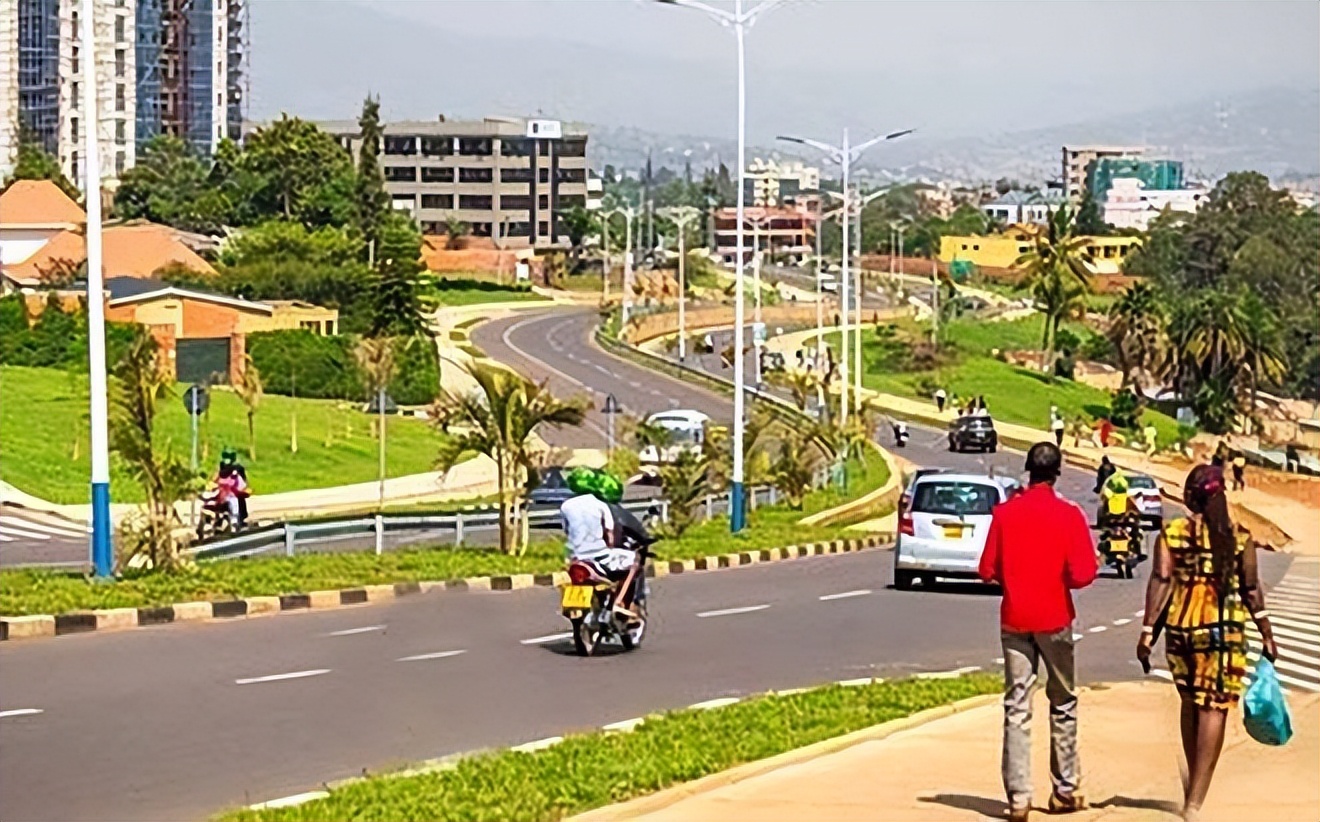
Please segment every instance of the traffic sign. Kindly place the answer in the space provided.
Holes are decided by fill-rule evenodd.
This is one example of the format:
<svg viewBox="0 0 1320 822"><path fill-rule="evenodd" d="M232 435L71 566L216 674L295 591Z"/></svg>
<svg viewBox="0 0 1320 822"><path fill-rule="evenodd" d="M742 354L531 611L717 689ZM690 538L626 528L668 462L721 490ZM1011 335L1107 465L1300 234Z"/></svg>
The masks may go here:
<svg viewBox="0 0 1320 822"><path fill-rule="evenodd" d="M618 414L622 410L613 394L608 394L605 400L602 409L602 413L609 415Z"/></svg>
<svg viewBox="0 0 1320 822"><path fill-rule="evenodd" d="M205 386L200 384L193 384L183 393L182 400L186 411L195 416L206 412L209 407L209 393Z"/></svg>

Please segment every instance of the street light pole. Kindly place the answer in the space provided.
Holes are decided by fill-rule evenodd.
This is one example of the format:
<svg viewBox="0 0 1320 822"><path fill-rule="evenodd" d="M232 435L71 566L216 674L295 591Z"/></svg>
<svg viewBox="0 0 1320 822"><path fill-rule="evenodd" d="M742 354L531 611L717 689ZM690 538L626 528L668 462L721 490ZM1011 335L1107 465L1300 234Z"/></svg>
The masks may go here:
<svg viewBox="0 0 1320 822"><path fill-rule="evenodd" d="M685 362L686 354L686 330L685 317L686 287L685 268L686 250L685 237L688 225L700 217L700 210L691 206L676 206L660 209L659 213L674 222L677 228L679 256L678 265L678 316L679 328L678 349L680 362Z"/></svg>
<svg viewBox="0 0 1320 822"><path fill-rule="evenodd" d="M745 33L760 14L780 4L784 0L765 0L747 9L743 0L736 0L733 13L696 0L659 0L669 4L693 8L702 11L725 27L733 28L736 39L737 67L737 150L738 178L736 196L736 218L737 282L735 301L734 379L735 383L732 458L730 490L730 529L734 534L744 529L746 516L744 487L745 373L743 352L745 339L745 300L744 296L745 274L744 244L746 149L745 129L746 113L745 52Z"/></svg>
<svg viewBox="0 0 1320 822"><path fill-rule="evenodd" d="M102 212L97 101L96 51L93 0L83 0L81 25L84 152L86 216L87 296L89 363L89 416L90 476L92 511L91 558L96 577L109 577L113 571L113 557L111 537L108 443L108 416L102 246Z"/></svg>

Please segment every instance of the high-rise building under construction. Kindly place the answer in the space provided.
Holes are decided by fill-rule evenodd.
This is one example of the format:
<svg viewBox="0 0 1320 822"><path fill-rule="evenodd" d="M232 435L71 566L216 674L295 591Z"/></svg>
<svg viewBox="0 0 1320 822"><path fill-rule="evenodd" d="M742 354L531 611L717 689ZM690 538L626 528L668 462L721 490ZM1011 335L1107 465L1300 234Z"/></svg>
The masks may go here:
<svg viewBox="0 0 1320 822"><path fill-rule="evenodd" d="M239 138L245 105L247 0L0 0L0 106L7 115L0 123L0 171L13 164L21 138L35 141L58 158L66 175L81 182L81 128L87 125L82 110L83 58L79 15L89 2L94 3L97 80L97 116L104 175L109 181L133 164L138 149L158 134L178 135L202 154L209 154L223 138Z"/></svg>

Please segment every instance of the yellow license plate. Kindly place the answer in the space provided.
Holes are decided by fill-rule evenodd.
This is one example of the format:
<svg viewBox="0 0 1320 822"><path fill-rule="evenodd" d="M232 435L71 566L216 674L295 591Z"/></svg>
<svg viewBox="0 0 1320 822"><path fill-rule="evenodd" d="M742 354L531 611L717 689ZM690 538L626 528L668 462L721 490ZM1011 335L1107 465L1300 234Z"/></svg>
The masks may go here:
<svg viewBox="0 0 1320 822"><path fill-rule="evenodd" d="M1109 544L1110 552L1116 554L1121 554L1128 553L1129 549L1129 544L1127 540L1123 540L1111 540Z"/></svg>
<svg viewBox="0 0 1320 822"><path fill-rule="evenodd" d="M960 525L945 525L943 528L943 535L945 539L954 540L958 540L962 539L963 527Z"/></svg>
<svg viewBox="0 0 1320 822"><path fill-rule="evenodd" d="M561 607L565 609L590 609L595 588L591 586L577 586L571 585L563 588L561 598Z"/></svg>

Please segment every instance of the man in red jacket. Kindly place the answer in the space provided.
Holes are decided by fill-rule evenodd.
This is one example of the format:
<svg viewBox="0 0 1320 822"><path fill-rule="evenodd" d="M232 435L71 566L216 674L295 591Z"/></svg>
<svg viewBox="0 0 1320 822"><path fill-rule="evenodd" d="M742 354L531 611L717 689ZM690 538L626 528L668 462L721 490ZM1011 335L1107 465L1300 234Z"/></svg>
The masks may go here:
<svg viewBox="0 0 1320 822"><path fill-rule="evenodd" d="M1077 752L1077 699L1075 679L1073 627L1075 612L1070 591L1088 586L1096 577L1098 566L1087 517L1079 506L1058 495L1053 486L1062 469L1062 452L1052 441L1034 444L1027 456L1028 490L995 508L979 568L980 578L1002 586L1001 631L1005 671L1004 724L1002 774L1012 822L1025 822L1031 809L1030 728L1038 665L1043 661L1048 677L1046 691L1050 705L1052 795L1048 806L1052 813L1065 813L1084 809L1087 804L1079 791L1080 775Z"/></svg>

